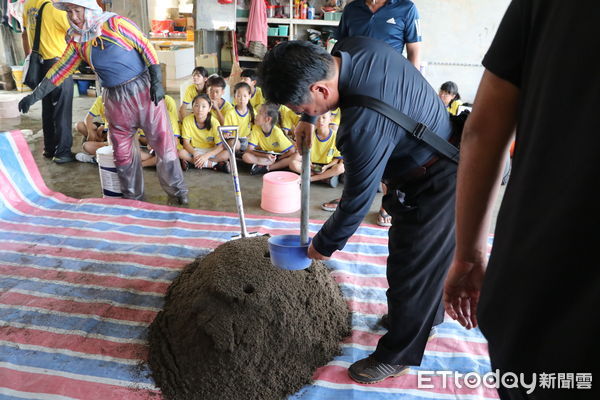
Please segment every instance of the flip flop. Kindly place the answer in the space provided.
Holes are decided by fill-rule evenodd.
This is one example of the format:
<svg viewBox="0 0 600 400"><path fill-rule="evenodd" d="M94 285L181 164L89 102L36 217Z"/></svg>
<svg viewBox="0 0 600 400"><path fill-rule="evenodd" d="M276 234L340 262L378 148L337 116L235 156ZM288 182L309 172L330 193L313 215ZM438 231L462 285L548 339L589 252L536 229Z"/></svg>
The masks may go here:
<svg viewBox="0 0 600 400"><path fill-rule="evenodd" d="M324 211L328 211L332 212L336 210L338 205L340 201L340 198L338 198L322 204L321 207Z"/></svg>
<svg viewBox="0 0 600 400"><path fill-rule="evenodd" d="M386 217L387 218L391 218L391 216L384 210L380 209L378 213L377 220L377 225L385 227L389 227L393 224L390 222L385 222Z"/></svg>

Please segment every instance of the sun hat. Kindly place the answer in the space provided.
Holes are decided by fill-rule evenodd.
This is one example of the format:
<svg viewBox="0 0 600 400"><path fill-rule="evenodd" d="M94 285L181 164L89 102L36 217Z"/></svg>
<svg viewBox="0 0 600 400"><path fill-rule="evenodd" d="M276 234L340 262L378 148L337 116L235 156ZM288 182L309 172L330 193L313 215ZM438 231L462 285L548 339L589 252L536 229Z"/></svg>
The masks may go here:
<svg viewBox="0 0 600 400"><path fill-rule="evenodd" d="M53 2L55 8L60 9L58 10L66 11L67 4L72 4L90 9L95 10L102 10L95 0L70 0L66 1L58 0Z"/></svg>

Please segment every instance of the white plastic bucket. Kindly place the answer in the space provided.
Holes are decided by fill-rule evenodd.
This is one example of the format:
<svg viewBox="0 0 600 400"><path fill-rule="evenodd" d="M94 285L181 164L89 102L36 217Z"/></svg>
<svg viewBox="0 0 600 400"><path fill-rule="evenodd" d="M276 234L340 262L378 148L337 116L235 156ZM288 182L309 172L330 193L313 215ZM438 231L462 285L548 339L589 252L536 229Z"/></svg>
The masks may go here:
<svg viewBox="0 0 600 400"><path fill-rule="evenodd" d="M104 198L118 198L123 196L120 185L114 160L112 146L105 146L98 149L96 153L96 159L99 167L99 171L102 190Z"/></svg>
<svg viewBox="0 0 600 400"><path fill-rule="evenodd" d="M7 95L0 95L0 119L5 118L18 118L20 115L18 108L18 102L19 98L17 96Z"/></svg>

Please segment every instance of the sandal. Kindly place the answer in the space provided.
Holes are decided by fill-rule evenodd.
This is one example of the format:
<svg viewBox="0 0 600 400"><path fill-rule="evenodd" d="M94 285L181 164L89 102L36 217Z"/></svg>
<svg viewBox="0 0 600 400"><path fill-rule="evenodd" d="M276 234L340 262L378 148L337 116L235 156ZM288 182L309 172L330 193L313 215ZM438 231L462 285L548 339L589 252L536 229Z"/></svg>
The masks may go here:
<svg viewBox="0 0 600 400"><path fill-rule="evenodd" d="M391 220L391 216L384 210L380 209L377 216L377 225L385 227L388 227L392 226ZM385 222L388 218L390 222Z"/></svg>
<svg viewBox="0 0 600 400"><path fill-rule="evenodd" d="M321 207L324 211L327 211L332 212L336 210L338 205L339 205L340 199L341 198L338 198L322 204Z"/></svg>

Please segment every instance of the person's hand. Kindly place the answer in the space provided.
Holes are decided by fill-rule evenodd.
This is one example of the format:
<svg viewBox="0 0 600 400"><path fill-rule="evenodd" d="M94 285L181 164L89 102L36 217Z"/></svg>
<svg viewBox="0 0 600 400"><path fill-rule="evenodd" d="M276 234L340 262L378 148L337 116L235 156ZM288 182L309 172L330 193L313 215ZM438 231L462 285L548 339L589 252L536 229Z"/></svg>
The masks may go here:
<svg viewBox="0 0 600 400"><path fill-rule="evenodd" d="M195 153L193 158L194 160L194 164L196 167L197 168L202 168L209 158L206 154L203 154Z"/></svg>
<svg viewBox="0 0 600 400"><path fill-rule="evenodd" d="M331 257L325 256L323 255L316 250L311 242L308 248L307 253L307 257L311 259L322 260L327 260Z"/></svg>
<svg viewBox="0 0 600 400"><path fill-rule="evenodd" d="M88 132L86 140L92 142L99 141L98 138L96 129L88 129Z"/></svg>
<svg viewBox="0 0 600 400"><path fill-rule="evenodd" d="M35 101L31 95L28 95L23 98L22 98L18 104L18 110L24 114L28 113L29 110L31 106Z"/></svg>
<svg viewBox="0 0 600 400"><path fill-rule="evenodd" d="M446 279L443 298L445 309L449 316L457 321L467 329L475 328L478 324L476 315L481 288L485 272L485 266L484 261L478 262L469 262L459 261L455 259L452 263Z"/></svg>
<svg viewBox="0 0 600 400"><path fill-rule="evenodd" d="M270 164L269 165L274 163L277 159L277 156L276 156L272 154L268 154L267 157L269 161Z"/></svg>
<svg viewBox="0 0 600 400"><path fill-rule="evenodd" d="M299 153L302 154L303 144L305 143L307 148L311 148L312 133L316 127L314 125L304 121L299 121L294 131L296 144L296 147Z"/></svg>
<svg viewBox="0 0 600 400"><path fill-rule="evenodd" d="M150 96L155 105L158 105L159 102L164 99L165 93L164 89L162 85L162 74L160 64L154 64L149 66L150 82Z"/></svg>

